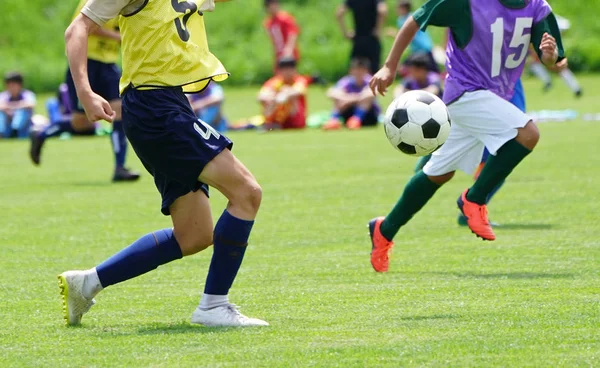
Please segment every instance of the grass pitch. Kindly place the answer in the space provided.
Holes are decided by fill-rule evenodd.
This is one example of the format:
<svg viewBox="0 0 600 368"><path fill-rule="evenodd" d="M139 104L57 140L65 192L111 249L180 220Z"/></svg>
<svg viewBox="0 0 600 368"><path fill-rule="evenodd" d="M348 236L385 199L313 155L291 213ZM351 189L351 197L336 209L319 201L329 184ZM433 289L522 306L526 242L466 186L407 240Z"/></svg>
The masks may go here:
<svg viewBox="0 0 600 368"><path fill-rule="evenodd" d="M487 244L456 224L456 198L472 179L458 174L398 235L389 274L376 274L370 267L366 223L371 217L387 214L411 174L415 160L393 150L380 129L326 134L318 131L264 134L249 132L230 134L235 142L235 153L252 169L264 188L264 203L241 271L230 297L246 314L269 320L270 328L238 330L201 328L188 323L202 291L211 251L161 267L157 271L103 291L80 328L64 328L55 275L67 269L92 267L148 231L170 226L170 220L159 213L160 199L148 174L138 184L109 184L112 161L107 137L48 141L41 168L34 168L26 158L27 142L0 142L1 189L0 194L0 315L0 367L188 367L205 366L242 367L554 366L595 366L600 365L600 214L598 139L600 122L541 123L542 140L536 151L514 173L490 206L491 218L505 225L497 230L498 240ZM586 97L575 102L566 91L556 90L547 95L538 94L539 84L526 82L530 109L574 107L586 113L599 109L598 77L585 77ZM254 111L254 90L231 90L227 108L237 118ZM213 214L218 217L225 204L224 199L213 191ZM320 90L311 94L314 108L326 107ZM128 158L131 166L142 169L133 154Z"/></svg>

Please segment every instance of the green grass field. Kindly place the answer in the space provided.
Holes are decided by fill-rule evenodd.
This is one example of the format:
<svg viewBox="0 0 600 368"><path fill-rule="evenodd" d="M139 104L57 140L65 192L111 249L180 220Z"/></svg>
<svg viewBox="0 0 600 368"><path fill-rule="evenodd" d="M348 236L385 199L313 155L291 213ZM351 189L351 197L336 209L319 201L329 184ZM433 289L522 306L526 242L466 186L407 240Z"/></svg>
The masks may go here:
<svg viewBox="0 0 600 368"><path fill-rule="evenodd" d="M398 235L389 274L376 274L370 267L366 223L372 217L388 213L410 175L415 160L393 150L380 129L326 134L318 131L260 134L253 132L233 133L236 154L250 167L264 187L264 201L247 256L230 297L247 314L269 320L270 328L240 330L203 328L187 323L201 295L211 251L161 267L157 271L104 291L80 328L67 328L63 326L56 275L67 269L92 267L148 231L170 226L169 219L159 214L160 199L148 174L139 183L116 185L109 183L112 160L106 137L48 141L41 168L32 167L27 156L27 142L0 142L1 189L0 194L0 315L0 367L317 367L482 366L588 367L600 365L600 211L598 142L600 122L541 123L542 140L536 151L516 170L490 207L492 219L502 223L496 242L484 243L456 224L455 198L472 180L463 173L445 187ZM600 111L600 77L585 77L586 96L576 101L558 85L549 95L539 95L540 86L534 81L526 81L530 109L573 107L583 112ZM254 90L228 90L228 114L236 118L255 113ZM320 89L312 91L310 100L316 110L327 107ZM226 201L215 192L212 200L214 217L221 213ZM131 154L130 166L141 170L140 162Z"/></svg>

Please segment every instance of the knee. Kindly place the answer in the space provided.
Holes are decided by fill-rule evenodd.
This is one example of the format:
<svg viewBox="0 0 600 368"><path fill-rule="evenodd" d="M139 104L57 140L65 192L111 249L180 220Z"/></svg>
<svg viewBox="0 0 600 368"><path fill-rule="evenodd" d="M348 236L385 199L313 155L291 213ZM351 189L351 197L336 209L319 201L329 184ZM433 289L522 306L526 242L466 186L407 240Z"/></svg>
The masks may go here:
<svg viewBox="0 0 600 368"><path fill-rule="evenodd" d="M530 150L532 150L536 146L539 141L540 137L540 133L538 127L531 121L523 128L519 129L516 139L519 143Z"/></svg>
<svg viewBox="0 0 600 368"><path fill-rule="evenodd" d="M213 244L213 235L211 232L203 233L194 233L182 231L178 231L179 229L175 228L174 231L175 237L180 246L183 256L187 256L195 254L207 248Z"/></svg>
<svg viewBox="0 0 600 368"><path fill-rule="evenodd" d="M454 171L443 175L436 176L432 176L428 175L429 180L430 180L434 183L440 186L446 183L451 180L454 176L455 172Z"/></svg>
<svg viewBox="0 0 600 368"><path fill-rule="evenodd" d="M240 200L242 205L247 208L248 211L255 214L258 212L262 199L262 188L254 178L252 178L247 180L240 190Z"/></svg>

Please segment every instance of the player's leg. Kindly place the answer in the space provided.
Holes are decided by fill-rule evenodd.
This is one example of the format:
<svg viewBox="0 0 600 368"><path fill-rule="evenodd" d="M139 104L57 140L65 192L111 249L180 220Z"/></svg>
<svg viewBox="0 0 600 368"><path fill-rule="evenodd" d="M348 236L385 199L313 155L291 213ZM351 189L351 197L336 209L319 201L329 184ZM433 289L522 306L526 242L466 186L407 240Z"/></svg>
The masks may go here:
<svg viewBox="0 0 600 368"><path fill-rule="evenodd" d="M560 71L559 70L559 75L571 90L572 90L576 97L580 97L582 93L582 90L580 85L576 77L572 72L570 69L567 68Z"/></svg>
<svg viewBox="0 0 600 368"><path fill-rule="evenodd" d="M209 326L228 325L227 318L239 318L230 314L234 312L228 300L228 294L243 260L251 230L262 199L262 190L254 177L246 167L228 150L224 150L208 163L200 175L199 180L219 190L228 200L227 207L217 222L214 231L213 239L214 243L212 260L207 277L204 292L199 305L192 317L192 322ZM240 325L267 325L264 321L250 319L240 315ZM237 325L236 321L231 325Z"/></svg>
<svg viewBox="0 0 600 368"><path fill-rule="evenodd" d="M4 137L5 138L10 138L10 121L9 116L5 113L1 111L0 112L0 138Z"/></svg>
<svg viewBox="0 0 600 368"><path fill-rule="evenodd" d="M548 91L552 86L552 80L551 76L549 72L543 64L539 61L533 61L530 65L530 71L539 79L543 82L544 86L544 91Z"/></svg>
<svg viewBox="0 0 600 368"><path fill-rule="evenodd" d="M491 154L475 183L459 199L459 206L463 212L469 219L469 227L479 236L488 240L495 239L487 218L486 202L489 195L533 149L539 140L539 132L537 128L522 111L510 103L488 91L482 91L473 94L471 109L463 112L472 124L471 128L484 143ZM482 118L486 120L486 124L474 123Z"/></svg>
<svg viewBox="0 0 600 368"><path fill-rule="evenodd" d="M350 105L342 101L338 100L333 100L334 107L330 118L322 127L323 130L338 130L342 128L344 123L353 113L354 109L354 105Z"/></svg>
<svg viewBox="0 0 600 368"><path fill-rule="evenodd" d="M431 159L422 171L417 172L408 182L400 198L389 214L384 218L376 218L370 222L369 227L372 243L371 263L377 272L386 272L389 264L389 252L393 246L393 239L401 228L430 200L442 185L452 179L455 170L460 169L467 171L473 171L479 162L484 146L466 130L456 123L457 119L453 116L453 124L447 141L440 149L433 154Z"/></svg>
<svg viewBox="0 0 600 368"><path fill-rule="evenodd" d="M94 63L95 73L93 74L94 82L93 87L95 92L110 102L113 111L117 114L112 124L112 131L110 137L111 145L115 160L115 167L112 179L113 182L128 181L136 181L140 177L139 173L131 171L125 167L126 158L128 145L123 123L122 114L122 105L119 92L119 87L121 72L115 64L108 64L92 61Z"/></svg>

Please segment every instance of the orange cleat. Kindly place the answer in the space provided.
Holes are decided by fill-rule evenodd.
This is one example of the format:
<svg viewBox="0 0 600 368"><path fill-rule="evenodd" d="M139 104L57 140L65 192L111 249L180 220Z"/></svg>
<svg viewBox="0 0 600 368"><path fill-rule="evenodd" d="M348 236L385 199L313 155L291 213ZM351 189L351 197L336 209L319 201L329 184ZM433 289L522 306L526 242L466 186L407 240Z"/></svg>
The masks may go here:
<svg viewBox="0 0 600 368"><path fill-rule="evenodd" d="M323 130L338 130L342 128L343 124L343 122L336 118L332 118L326 122L322 127Z"/></svg>
<svg viewBox="0 0 600 368"><path fill-rule="evenodd" d="M389 267L389 256L394 245L393 241L388 240L381 234L380 227L385 217L379 217L370 221L368 226L372 245L371 258L371 262L372 266L376 272L387 272Z"/></svg>
<svg viewBox="0 0 600 368"><path fill-rule="evenodd" d="M488 217L487 209L486 205L480 205L476 203L468 201L466 197L468 190L465 190L459 198L457 202L458 206L462 213L467 219L467 224L473 233L484 240L492 241L496 239L490 223Z"/></svg>
<svg viewBox="0 0 600 368"><path fill-rule="evenodd" d="M348 129L353 130L357 130L361 128L362 124L361 120L357 117L356 116L352 116L351 118L347 120L346 125Z"/></svg>

